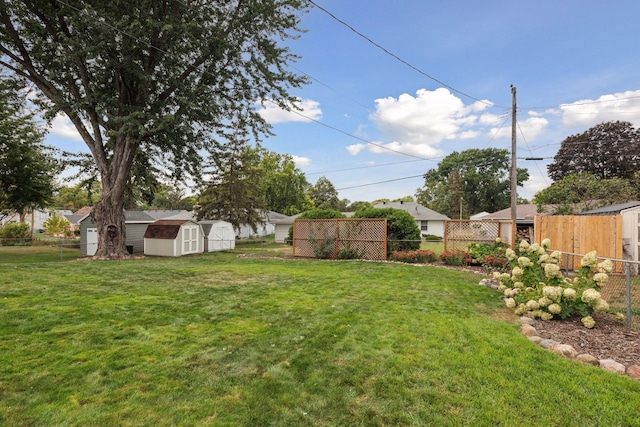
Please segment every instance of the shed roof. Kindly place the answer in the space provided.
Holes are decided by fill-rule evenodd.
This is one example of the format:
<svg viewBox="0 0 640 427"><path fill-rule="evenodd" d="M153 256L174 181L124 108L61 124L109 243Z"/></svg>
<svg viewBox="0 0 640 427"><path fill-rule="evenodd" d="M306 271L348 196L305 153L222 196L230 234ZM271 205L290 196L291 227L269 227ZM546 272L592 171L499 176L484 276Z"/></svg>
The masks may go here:
<svg viewBox="0 0 640 427"><path fill-rule="evenodd" d="M216 225L220 226L222 225L226 226L232 230L233 230L233 225L230 223L226 221L220 220L201 220L203 221L198 221L198 222L202 228L205 235L208 235L211 230L215 224Z"/></svg>
<svg viewBox="0 0 640 427"><path fill-rule="evenodd" d="M610 205L582 212L578 215L613 215L617 214L626 209L632 208L640 206L640 201L633 201L629 202Z"/></svg>
<svg viewBox="0 0 640 427"><path fill-rule="evenodd" d="M548 215L549 210L550 210L548 206L543 206L544 212L537 212L537 204L520 204L516 206L516 220L528 220L533 221L535 215ZM481 217L481 220L511 220L511 208L505 208L507 209L500 210Z"/></svg>
<svg viewBox="0 0 640 427"><path fill-rule="evenodd" d="M190 220L158 220L148 226L144 236L144 238L159 239L175 239L177 236L182 225L188 222L194 223Z"/></svg>

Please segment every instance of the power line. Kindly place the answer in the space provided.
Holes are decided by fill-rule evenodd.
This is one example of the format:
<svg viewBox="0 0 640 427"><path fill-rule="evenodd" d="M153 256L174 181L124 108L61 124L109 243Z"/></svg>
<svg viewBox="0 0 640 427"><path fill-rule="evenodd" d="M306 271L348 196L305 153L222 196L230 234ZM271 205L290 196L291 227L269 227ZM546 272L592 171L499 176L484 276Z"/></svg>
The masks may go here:
<svg viewBox="0 0 640 427"><path fill-rule="evenodd" d="M420 177L424 177L424 174L419 174L421 175L416 175L412 176L393 179L371 183L363 184L354 186L339 188L335 190L337 191L358 188L375 185L404 180L416 178Z"/></svg>
<svg viewBox="0 0 640 427"><path fill-rule="evenodd" d="M432 76L398 56L374 41L370 38L357 30L355 28L339 18L329 11L316 3L312 0L309 0L310 3L353 32L390 56L426 77L458 94L484 104L494 107L503 108L508 108L498 106L486 100L482 100L459 90Z"/></svg>

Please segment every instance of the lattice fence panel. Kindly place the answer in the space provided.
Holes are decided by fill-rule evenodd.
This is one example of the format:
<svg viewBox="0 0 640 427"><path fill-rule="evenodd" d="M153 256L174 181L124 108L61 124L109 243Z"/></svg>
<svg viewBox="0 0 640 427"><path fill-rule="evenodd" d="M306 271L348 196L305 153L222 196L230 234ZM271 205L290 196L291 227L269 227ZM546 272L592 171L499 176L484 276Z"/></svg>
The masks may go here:
<svg viewBox="0 0 640 427"><path fill-rule="evenodd" d="M355 254L358 259L382 260L386 259L386 246L387 242L386 227L386 219L315 219L313 220L298 220L294 221L293 246L293 255L297 257L308 257L337 259L348 254Z"/></svg>
<svg viewBox="0 0 640 427"><path fill-rule="evenodd" d="M455 251L460 250L465 251L470 243L493 243L497 237L505 243L513 246L515 239L515 228L512 221L470 220L450 220L445 222L445 234L444 238L445 246L445 251Z"/></svg>

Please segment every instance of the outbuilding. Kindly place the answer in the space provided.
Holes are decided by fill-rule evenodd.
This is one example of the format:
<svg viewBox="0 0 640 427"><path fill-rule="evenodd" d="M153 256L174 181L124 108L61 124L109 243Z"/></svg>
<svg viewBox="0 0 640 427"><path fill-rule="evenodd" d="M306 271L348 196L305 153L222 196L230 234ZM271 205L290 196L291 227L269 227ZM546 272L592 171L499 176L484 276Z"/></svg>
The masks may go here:
<svg viewBox="0 0 640 427"><path fill-rule="evenodd" d="M185 219L176 219L172 220L158 220L148 226L144 235L144 255L161 256L172 256L174 257L203 252L203 234L201 226L194 221Z"/></svg>
<svg viewBox="0 0 640 427"><path fill-rule="evenodd" d="M147 229L148 225L154 222L154 218L142 211L125 211L126 241L127 250L131 253L140 253L144 251L144 241L143 237ZM80 237L81 245L80 250L82 256L91 256L95 255L98 244L98 234L96 225L90 215L86 214L83 218L78 221L80 229Z"/></svg>
<svg viewBox="0 0 640 427"><path fill-rule="evenodd" d="M232 224L228 222L220 220L205 220L201 221L198 221L203 230L204 244L203 251L208 252L230 250L235 248L235 232Z"/></svg>

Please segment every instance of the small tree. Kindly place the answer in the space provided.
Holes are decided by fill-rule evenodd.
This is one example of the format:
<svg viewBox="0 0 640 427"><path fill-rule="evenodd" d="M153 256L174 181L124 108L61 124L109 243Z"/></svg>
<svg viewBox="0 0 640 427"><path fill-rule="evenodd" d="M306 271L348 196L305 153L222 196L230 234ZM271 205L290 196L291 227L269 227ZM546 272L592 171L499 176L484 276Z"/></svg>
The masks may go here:
<svg viewBox="0 0 640 427"><path fill-rule="evenodd" d="M307 211L303 212L297 219L324 219L341 218L345 218L346 216L340 212L332 209L314 209ZM290 226L288 232L287 244L293 245L293 226Z"/></svg>
<svg viewBox="0 0 640 427"><path fill-rule="evenodd" d="M359 210L354 213L353 218L387 218L387 237L388 241L387 248L387 258L395 251L408 251L420 249L421 234L420 230L413 217L407 212L403 210L392 208L374 208L372 207Z"/></svg>
<svg viewBox="0 0 640 427"><path fill-rule="evenodd" d="M65 218L59 216L55 214L53 214L45 221L43 225L46 233L54 236L65 237L71 234L71 225L69 221Z"/></svg>

